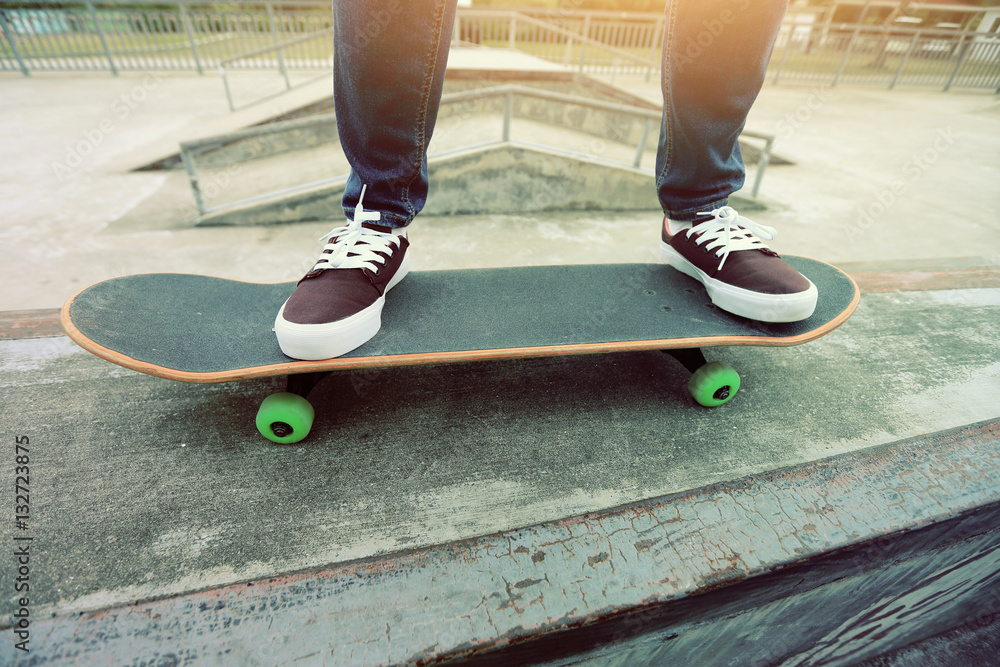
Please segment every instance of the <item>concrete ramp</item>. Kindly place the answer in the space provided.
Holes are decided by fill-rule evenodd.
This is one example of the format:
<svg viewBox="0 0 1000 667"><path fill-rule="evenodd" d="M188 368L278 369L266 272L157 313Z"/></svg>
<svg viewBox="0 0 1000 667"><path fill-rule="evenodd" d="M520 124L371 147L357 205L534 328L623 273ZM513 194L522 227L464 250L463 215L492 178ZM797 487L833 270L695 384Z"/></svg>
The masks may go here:
<svg viewBox="0 0 1000 667"><path fill-rule="evenodd" d="M557 210L659 210L653 180L650 173L567 152L509 142L455 152L430 161L428 168L431 186L424 215L471 214L527 214ZM261 225L330 219L332 211L340 210L346 178L335 183L204 216L197 222L201 226L232 225Z"/></svg>
<svg viewBox="0 0 1000 667"><path fill-rule="evenodd" d="M477 214L530 214L537 211L612 210L659 210L653 179L661 109L640 98L585 77L549 72L494 72L490 77L477 70L450 70L435 132L428 151L431 189L424 215ZM198 225L261 225L336 219L341 213L340 203L350 166L341 148L331 100L322 100L260 126L183 144L184 161L199 210ZM768 164L788 163L770 153L773 135L746 130L740 141L746 163L759 165L749 178L748 190L754 194ZM156 216L168 192L134 210L130 225ZM763 208L754 198L735 196L743 210L752 211Z"/></svg>

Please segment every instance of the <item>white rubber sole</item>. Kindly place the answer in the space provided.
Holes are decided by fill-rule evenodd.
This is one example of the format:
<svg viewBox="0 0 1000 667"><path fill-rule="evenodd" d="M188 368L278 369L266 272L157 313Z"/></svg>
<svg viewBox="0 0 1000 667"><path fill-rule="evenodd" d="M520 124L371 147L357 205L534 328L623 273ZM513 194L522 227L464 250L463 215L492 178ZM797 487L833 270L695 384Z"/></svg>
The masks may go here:
<svg viewBox="0 0 1000 667"><path fill-rule="evenodd" d="M773 323L784 323L800 321L809 318L815 310L818 296L817 287L809 280L810 288L800 293L788 294L767 294L744 289L713 279L688 261L669 244L661 242L661 258L663 262L699 281L704 285L713 304L730 313L758 321Z"/></svg>
<svg viewBox="0 0 1000 667"><path fill-rule="evenodd" d="M283 317L284 303L275 320L274 330L281 350L286 355L292 358L302 360L322 360L341 356L361 346L375 336L381 327L381 315L385 301L385 295L406 276L409 270L409 254L408 248L400 267L388 285L383 295L369 307L350 317L332 323L316 324L300 324L286 321Z"/></svg>

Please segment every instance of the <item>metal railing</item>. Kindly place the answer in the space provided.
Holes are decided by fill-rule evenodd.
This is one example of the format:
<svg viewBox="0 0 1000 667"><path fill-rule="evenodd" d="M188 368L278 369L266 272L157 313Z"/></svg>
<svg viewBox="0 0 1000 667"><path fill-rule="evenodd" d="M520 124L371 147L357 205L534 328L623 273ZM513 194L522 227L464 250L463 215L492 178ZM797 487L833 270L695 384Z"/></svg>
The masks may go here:
<svg viewBox="0 0 1000 667"><path fill-rule="evenodd" d="M453 40L458 43L515 50L583 72L641 75L647 80L659 71L659 55L662 36L662 19L650 21L650 15L640 15L640 20L592 21L589 14L577 21L563 19L557 22L541 19L519 11L465 9L457 13Z"/></svg>
<svg viewBox="0 0 1000 667"><path fill-rule="evenodd" d="M276 70L290 89L290 71L329 70L332 59L332 15L326 0L297 0L291 7L274 0L210 4L203 0L36 0L32 2L0 1L0 71L91 70L120 71L167 70ZM992 32L831 22L839 6L858 5L859 1L842 0L826 9L793 10L783 25L771 64L770 81L803 81L833 86L842 83L909 86L967 87L1000 90L1000 36ZM658 73L664 16L657 14L558 10L518 11L459 8L454 34L456 43L518 50L566 67L593 74L651 77ZM956 7L970 17L985 16L989 8ZM929 11L930 5L911 4L913 11Z"/></svg>
<svg viewBox="0 0 1000 667"><path fill-rule="evenodd" d="M781 31L769 68L769 80L774 83L781 81L798 81L833 86L843 83L880 85L893 88L899 85L922 86L938 86L947 91L954 87L983 88L1000 91L1000 35L993 33L938 29L906 28L851 24L828 24L808 26L786 24Z"/></svg>
<svg viewBox="0 0 1000 667"><path fill-rule="evenodd" d="M658 58L611 46L596 39L518 12L489 10L458 11L452 44L491 47L521 51L540 58L556 62L571 70L593 73L610 73L613 80L616 75L642 74L647 81L659 70ZM332 64L332 53L324 60L302 55L303 45L316 40L325 40L327 45L332 44L333 32L332 28L264 47L220 61L219 67L230 109L235 111L271 98L329 75ZM285 85L281 91L269 92L238 104L234 101L229 80L229 70L237 66L241 69L267 68L278 69ZM293 84L288 73L290 58L298 68L325 68L324 72ZM301 52L297 56L289 53L294 50Z"/></svg>
<svg viewBox="0 0 1000 667"><path fill-rule="evenodd" d="M257 49L248 53L224 59L219 64L218 69L223 82L227 100L230 110L235 111L272 98L294 89L321 79L330 79L333 66L333 55L331 49L328 54L323 54L323 47L332 44L334 29L330 28ZM235 103L230 83L229 72L234 69L248 70L256 67L261 68L261 61L265 61L263 68L277 68L284 84L281 89L260 95L239 105ZM315 74L293 84L289 69L301 69L320 70L320 74ZM314 48L317 43L321 44L319 49Z"/></svg>
<svg viewBox="0 0 1000 667"><path fill-rule="evenodd" d="M14 2L3 0L0 5L0 70L19 70L27 76L32 71L66 70L141 71L195 70L200 73L218 66L223 60L248 53L292 37L332 27L332 17L328 3L309 0L297 1L295 8L281 9L277 3L267 0L233 3L208 3L203 0L171 0L165 3L148 0L79 0L58 3L47 0L32 2ZM333 49L329 44L325 47L328 55Z"/></svg>
<svg viewBox="0 0 1000 667"><path fill-rule="evenodd" d="M497 138L432 153L428 157L433 160L473 150L503 145L509 145L541 149L612 166L639 169L652 141L656 141L661 115L658 111L518 85L502 85L447 94L441 100L442 108L462 105L458 113L471 114L483 111L482 106L492 100L502 100L502 130ZM535 99L562 105L574 106L636 120L642 123L637 132L623 132L622 143L634 146L633 159L627 162L606 156L569 150L563 147L514 139L511 123L516 116L515 103L517 98ZM198 162L202 158L244 141L252 142L251 150L239 149L248 159L274 155L276 150L265 146L269 136L292 132L323 132L329 141L334 141L336 118L331 114L266 125L228 134L181 144L181 157L188 175L199 214L203 216L322 187L345 183L348 177L347 173L289 187L255 194L249 197L210 206L204 197ZM762 141L762 147L751 192L753 197L757 196L764 173L770 161L774 135L744 130L740 137ZM225 164L230 160L215 158L216 163ZM311 139L307 144L313 147L318 143ZM651 175L653 170L643 169Z"/></svg>

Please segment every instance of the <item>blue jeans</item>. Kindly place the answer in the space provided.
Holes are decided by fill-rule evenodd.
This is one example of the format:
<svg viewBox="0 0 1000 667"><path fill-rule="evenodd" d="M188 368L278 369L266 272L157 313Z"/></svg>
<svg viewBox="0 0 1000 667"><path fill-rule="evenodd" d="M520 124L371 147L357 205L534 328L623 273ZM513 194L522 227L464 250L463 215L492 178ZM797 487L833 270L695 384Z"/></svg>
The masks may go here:
<svg viewBox="0 0 1000 667"><path fill-rule="evenodd" d="M428 190L426 150L436 121L455 16L455 0L334 0L334 99L342 146L352 168L343 200L344 210L351 219L363 185L367 185L364 208L381 212L385 225L405 227L424 206ZM664 214L676 220L694 220L698 212L725 206L730 195L742 187L746 173L737 140L750 109L761 88L773 45L789 0L667 0L663 45L662 84L664 103L655 171L656 192Z"/></svg>

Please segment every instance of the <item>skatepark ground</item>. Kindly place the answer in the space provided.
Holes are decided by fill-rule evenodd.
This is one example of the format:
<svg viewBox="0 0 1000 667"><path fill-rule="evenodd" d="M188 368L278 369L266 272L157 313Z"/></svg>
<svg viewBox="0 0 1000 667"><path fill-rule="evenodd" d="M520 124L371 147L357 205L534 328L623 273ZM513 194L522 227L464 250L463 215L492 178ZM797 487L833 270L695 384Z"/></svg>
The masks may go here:
<svg viewBox="0 0 1000 667"><path fill-rule="evenodd" d="M185 385L121 369L84 352L59 333L54 311L79 288L106 277L141 272L195 272L258 282L294 280L312 263L327 222L252 227L126 226L119 221L164 184L164 174L128 170L175 150L179 141L246 126L330 91L325 82L236 113L228 111L218 78L174 73L0 75L0 369L6 461L5 551L28 548L31 562L3 560L3 664L387 664L456 661L552 664L997 664L1000 611L1000 351L1000 100L984 92L765 86L747 127L776 134L775 151L795 164L769 168L754 219L780 230L774 248L835 263L854 276L864 291L858 311L840 330L802 347L708 349L740 370L745 384L733 402L712 412L692 405L682 368L660 352L350 372L328 378L314 393L317 421L309 441L285 448L264 441L251 424L260 399L282 387L278 379L215 385ZM412 228L413 270L528 264L656 261L659 217L649 213L602 211L421 218ZM15 508L16 463L30 467L30 511ZM16 650L13 636L28 609L31 654ZM618 79L615 84L655 101L656 84ZM30 600L14 590L15 575L30 578Z"/></svg>

